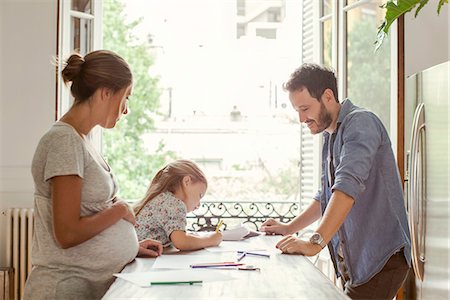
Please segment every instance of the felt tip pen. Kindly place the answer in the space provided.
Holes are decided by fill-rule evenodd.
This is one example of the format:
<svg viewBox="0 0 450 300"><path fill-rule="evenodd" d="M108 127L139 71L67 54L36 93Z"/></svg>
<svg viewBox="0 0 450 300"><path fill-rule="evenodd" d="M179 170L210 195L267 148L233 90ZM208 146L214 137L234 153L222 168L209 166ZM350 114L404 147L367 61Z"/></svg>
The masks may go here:
<svg viewBox="0 0 450 300"><path fill-rule="evenodd" d="M270 257L270 255L268 254L258 253L252 252L242 251L238 251L238 254L245 253L247 254L245 255L253 255L257 256Z"/></svg>
<svg viewBox="0 0 450 300"><path fill-rule="evenodd" d="M232 264L236 264L236 262L232 261L228 262L216 262L206 263L202 263L192 264L195 265L203 265L201 266L205 265L209 266L210 265L219 265Z"/></svg>
<svg viewBox="0 0 450 300"><path fill-rule="evenodd" d="M246 256L247 252L244 252L240 253L240 254L237 259L237 261L240 261Z"/></svg>
<svg viewBox="0 0 450 300"><path fill-rule="evenodd" d="M166 285L183 284L187 284L191 285L196 284L200 284L204 282L202 281L164 281L160 282L152 282L149 284L154 285Z"/></svg>
<svg viewBox="0 0 450 300"><path fill-rule="evenodd" d="M227 264L205 265L190 265L191 268L215 268L230 267L241 266L244 264L240 263L236 263L232 264Z"/></svg>

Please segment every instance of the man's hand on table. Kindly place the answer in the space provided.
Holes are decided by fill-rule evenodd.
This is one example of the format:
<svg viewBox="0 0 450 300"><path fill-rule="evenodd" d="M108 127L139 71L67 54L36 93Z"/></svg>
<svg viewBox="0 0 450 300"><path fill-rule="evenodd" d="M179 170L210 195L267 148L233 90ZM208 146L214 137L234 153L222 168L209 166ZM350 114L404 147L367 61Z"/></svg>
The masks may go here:
<svg viewBox="0 0 450 300"><path fill-rule="evenodd" d="M260 231L264 232L268 235L285 235L289 233L289 231L288 224L283 224L271 218L271 219L266 220L261 226Z"/></svg>
<svg viewBox="0 0 450 300"><path fill-rule="evenodd" d="M314 244L308 241L302 240L290 235L286 236L277 243L276 248L280 249L283 253L292 254L299 254L309 256L313 256L319 253L321 249L320 245Z"/></svg>

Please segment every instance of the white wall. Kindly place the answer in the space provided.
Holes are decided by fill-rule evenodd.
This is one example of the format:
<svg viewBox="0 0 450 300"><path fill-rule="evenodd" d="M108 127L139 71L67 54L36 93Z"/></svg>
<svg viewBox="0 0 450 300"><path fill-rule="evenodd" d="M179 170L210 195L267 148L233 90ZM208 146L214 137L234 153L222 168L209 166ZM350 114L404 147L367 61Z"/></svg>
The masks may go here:
<svg viewBox="0 0 450 300"><path fill-rule="evenodd" d="M0 0L0 120L0 212L4 212L7 207L32 207L34 187L30 171L32 157L36 146L40 138L54 121L55 101L56 88L54 67L49 63L52 56L56 55L57 41L57 0ZM5 217L0 214L0 266L5 265Z"/></svg>
<svg viewBox="0 0 450 300"><path fill-rule="evenodd" d="M415 10L405 14L405 69L406 77L428 68L446 61L450 59L449 36L450 18L449 20L450 10L450 4L445 4L442 8L440 15L437 14L438 1L431 1L420 11L418 17L414 18Z"/></svg>

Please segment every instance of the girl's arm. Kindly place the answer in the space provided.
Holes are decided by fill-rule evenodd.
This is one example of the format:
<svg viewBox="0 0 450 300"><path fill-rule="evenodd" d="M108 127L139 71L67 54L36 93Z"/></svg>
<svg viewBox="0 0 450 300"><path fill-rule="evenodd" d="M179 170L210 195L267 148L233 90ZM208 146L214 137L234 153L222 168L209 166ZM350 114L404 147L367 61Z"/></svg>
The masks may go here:
<svg viewBox="0 0 450 300"><path fill-rule="evenodd" d="M181 250L196 250L201 249L206 247L217 246L222 240L222 234L219 232L214 232L207 236L198 236L184 232L186 231L176 230L171 233L170 238L172 242L175 247Z"/></svg>
<svg viewBox="0 0 450 300"><path fill-rule="evenodd" d="M93 237L114 224L122 218L134 224L135 220L134 215L126 203L120 201L115 203L113 206L90 216L82 217L80 215L82 180L79 176L73 175L67 176L56 176L51 179L53 200L53 228L55 237L60 246L64 249L78 245Z"/></svg>

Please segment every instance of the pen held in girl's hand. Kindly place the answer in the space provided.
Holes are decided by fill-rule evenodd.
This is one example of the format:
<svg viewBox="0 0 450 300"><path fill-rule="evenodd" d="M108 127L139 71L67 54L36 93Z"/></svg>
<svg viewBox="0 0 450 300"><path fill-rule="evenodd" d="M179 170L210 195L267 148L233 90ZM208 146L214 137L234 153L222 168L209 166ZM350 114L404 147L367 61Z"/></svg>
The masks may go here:
<svg viewBox="0 0 450 300"><path fill-rule="evenodd" d="M220 227L223 225L223 219L220 219L220 220L216 227L215 231L216 233L219 232Z"/></svg>

